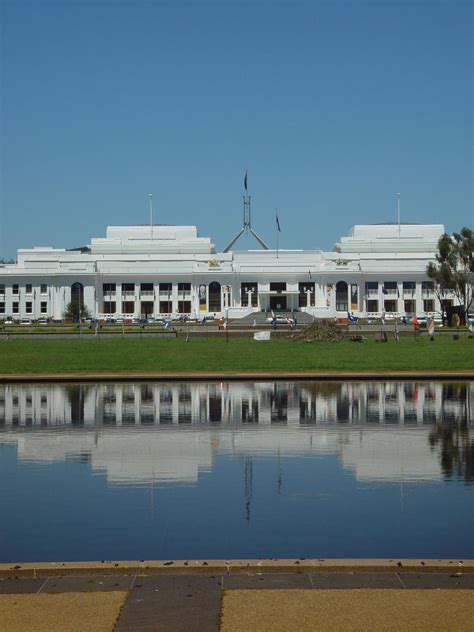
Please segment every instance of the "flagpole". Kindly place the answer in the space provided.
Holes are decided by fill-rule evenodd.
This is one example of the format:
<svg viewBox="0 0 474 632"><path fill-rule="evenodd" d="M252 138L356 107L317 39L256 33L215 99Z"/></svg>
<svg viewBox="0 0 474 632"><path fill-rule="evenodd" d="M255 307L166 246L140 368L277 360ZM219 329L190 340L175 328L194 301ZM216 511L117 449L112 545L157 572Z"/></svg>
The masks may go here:
<svg viewBox="0 0 474 632"><path fill-rule="evenodd" d="M276 231L276 256L278 259L279 255L279 250L278 243L279 245L278 236L278 231L279 233L278 226L278 219L277 208L275 209L276 213L275 219L276 219L275 223Z"/></svg>
<svg viewBox="0 0 474 632"><path fill-rule="evenodd" d="M152 241L153 239L153 198L152 193L150 193L149 196L150 219L151 237Z"/></svg>
<svg viewBox="0 0 474 632"><path fill-rule="evenodd" d="M400 193L397 193L397 209L398 227L398 234L400 240Z"/></svg>

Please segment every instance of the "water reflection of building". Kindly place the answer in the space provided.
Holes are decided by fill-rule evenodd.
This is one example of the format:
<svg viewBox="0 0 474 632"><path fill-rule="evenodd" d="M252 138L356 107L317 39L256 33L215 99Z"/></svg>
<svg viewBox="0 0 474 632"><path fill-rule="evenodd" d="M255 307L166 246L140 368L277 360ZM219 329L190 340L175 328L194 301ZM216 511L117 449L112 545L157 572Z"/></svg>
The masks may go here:
<svg viewBox="0 0 474 632"><path fill-rule="evenodd" d="M75 458L89 464L94 471L106 473L109 481L122 484L152 484L156 482L195 482L201 473L212 468L217 454L232 455L242 460L245 492L250 512L254 457L269 457L278 459L278 484L281 488L283 458L337 455L344 467L354 472L358 480L389 481L434 480L463 468L465 480L473 480L473 474L466 464L474 450L468 427L473 423L470 406L474 384L460 383L388 383L260 383L71 385L63 386L28 385L0 387L0 442L17 445L18 459L37 462L52 462ZM457 441L446 431L454 428Z"/></svg>
<svg viewBox="0 0 474 632"><path fill-rule="evenodd" d="M0 385L0 424L17 426L78 424L91 425L130 425L226 423L293 424L358 423L381 424L431 424L441 421L474 423L470 405L474 398L474 384L425 382L328 383L278 382L272 383L177 383L42 385Z"/></svg>

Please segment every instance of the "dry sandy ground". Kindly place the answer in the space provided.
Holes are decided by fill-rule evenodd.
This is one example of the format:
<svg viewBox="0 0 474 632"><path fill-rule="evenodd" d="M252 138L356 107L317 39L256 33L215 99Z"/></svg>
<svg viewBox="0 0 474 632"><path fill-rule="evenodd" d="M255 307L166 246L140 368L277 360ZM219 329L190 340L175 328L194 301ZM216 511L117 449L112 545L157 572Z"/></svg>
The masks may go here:
<svg viewBox="0 0 474 632"><path fill-rule="evenodd" d="M360 632L384 631L474 632L474 590L401 590L383 589L319 590L264 590L229 590L224 593L221 632Z"/></svg>
<svg viewBox="0 0 474 632"><path fill-rule="evenodd" d="M126 598L127 592L83 592L78 593L11 595L0 595L0 632L112 632Z"/></svg>

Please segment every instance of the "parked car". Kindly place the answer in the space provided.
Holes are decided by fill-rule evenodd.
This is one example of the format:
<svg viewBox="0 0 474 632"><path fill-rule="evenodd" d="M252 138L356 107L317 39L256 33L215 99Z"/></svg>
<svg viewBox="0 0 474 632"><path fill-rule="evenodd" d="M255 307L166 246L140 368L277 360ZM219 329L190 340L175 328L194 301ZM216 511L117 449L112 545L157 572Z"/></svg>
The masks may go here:
<svg viewBox="0 0 474 632"><path fill-rule="evenodd" d="M274 317L270 317L266 318L266 323L273 324L289 324L293 323L293 319L281 316L276 316Z"/></svg>
<svg viewBox="0 0 474 632"><path fill-rule="evenodd" d="M9 318L8 316L4 322L5 325L12 325L14 324L14 320L10 317Z"/></svg>
<svg viewBox="0 0 474 632"><path fill-rule="evenodd" d="M25 318L20 320L20 325L32 325L32 320L27 318Z"/></svg>
<svg viewBox="0 0 474 632"><path fill-rule="evenodd" d="M44 325L48 324L48 319L46 318L39 318L36 322L38 323L36 324Z"/></svg>

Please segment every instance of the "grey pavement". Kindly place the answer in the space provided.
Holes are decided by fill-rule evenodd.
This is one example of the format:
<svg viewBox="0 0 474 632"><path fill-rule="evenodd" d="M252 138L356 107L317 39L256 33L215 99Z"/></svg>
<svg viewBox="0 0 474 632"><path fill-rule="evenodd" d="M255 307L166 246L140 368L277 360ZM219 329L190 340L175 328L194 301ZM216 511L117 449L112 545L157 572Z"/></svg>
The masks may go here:
<svg viewBox="0 0 474 632"><path fill-rule="evenodd" d="M122 590L128 592L128 596L114 632L160 632L173 630L173 632L218 632L222 594L223 590L242 589L336 589L380 588L391 589L474 589L474 573L446 572L366 572L362 570L350 572L232 572L228 574L193 573L142 575L82 575L54 576L46 578L10 578L0 579L0 594L56 593Z"/></svg>

